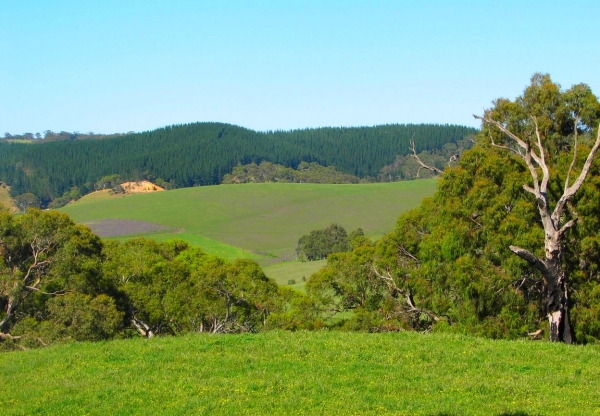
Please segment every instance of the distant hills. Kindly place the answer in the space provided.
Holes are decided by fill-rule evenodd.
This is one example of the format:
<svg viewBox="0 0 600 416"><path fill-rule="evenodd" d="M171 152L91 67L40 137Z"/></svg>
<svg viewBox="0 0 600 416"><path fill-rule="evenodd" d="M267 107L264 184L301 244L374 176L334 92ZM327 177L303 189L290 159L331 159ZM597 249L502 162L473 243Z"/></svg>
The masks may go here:
<svg viewBox="0 0 600 416"><path fill-rule="evenodd" d="M237 165L267 161L296 169L301 162L315 162L361 178L376 178L383 167L392 164L397 156L408 155L410 140L414 137L417 151L441 152L444 146L455 146L466 137L476 133L477 129L455 125L414 124L397 124L368 127L342 127L260 132L228 124L207 122L168 126L147 132L105 136L100 140L55 140L38 145L4 141L0 143L0 180L11 186L11 196L32 193L45 205L66 193L74 193L74 186L81 195L94 191L94 184L105 175L118 174L125 180L149 180L161 186L171 188L218 184Z"/></svg>

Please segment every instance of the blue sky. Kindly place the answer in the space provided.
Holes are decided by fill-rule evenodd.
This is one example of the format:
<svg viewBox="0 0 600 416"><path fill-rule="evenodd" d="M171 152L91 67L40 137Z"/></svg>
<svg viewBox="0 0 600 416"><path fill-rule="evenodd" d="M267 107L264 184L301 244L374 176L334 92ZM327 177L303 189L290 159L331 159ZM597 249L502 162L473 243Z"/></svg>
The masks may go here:
<svg viewBox="0 0 600 416"><path fill-rule="evenodd" d="M0 134L65 130L104 133L150 130L165 125L203 121L226 122L260 130L329 126L355 126L394 123L447 123L479 126L471 114L480 113L497 97L513 98L520 94L534 72L547 72L565 88L584 81L600 96L600 1L312 1L308 0L252 1L132 1L0 0Z"/></svg>

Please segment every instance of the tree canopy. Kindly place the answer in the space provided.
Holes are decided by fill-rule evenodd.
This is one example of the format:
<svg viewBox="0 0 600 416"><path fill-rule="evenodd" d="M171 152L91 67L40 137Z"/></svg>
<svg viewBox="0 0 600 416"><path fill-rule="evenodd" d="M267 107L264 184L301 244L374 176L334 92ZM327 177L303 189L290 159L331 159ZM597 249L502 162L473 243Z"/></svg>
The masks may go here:
<svg viewBox="0 0 600 416"><path fill-rule="evenodd" d="M485 116L501 124L485 123L474 148L464 152L459 165L445 171L432 198L425 199L419 208L400 217L395 230L371 248L367 246L351 253L329 257L327 268L309 279L307 286L325 308L341 309L327 301L341 302L345 297L371 299L361 303L345 301L343 309L354 308L353 326L368 330L403 327L461 331L499 338L552 335L548 306L553 288L534 261L515 255L516 248L521 248L542 261L547 261L545 242L547 235L539 209L547 210L546 200L554 206L581 175L591 154L587 179L565 204L566 209L554 226L557 232L568 223L558 243L561 250L558 260L568 282L570 317L577 342L600 340L600 279L599 271L600 165L591 152L597 141L600 112L597 99L585 85L578 85L564 91L546 75L535 75L523 95L512 101L499 98ZM531 169L523 160L528 146L544 153L548 175L544 204L529 191L536 186ZM340 281L358 281L378 283L360 286L365 293L353 296ZM526 137L526 149L520 148L502 128ZM536 163L533 170L541 180L545 177L543 163ZM538 132L541 144L538 149Z"/></svg>
<svg viewBox="0 0 600 416"><path fill-rule="evenodd" d="M359 228L349 235L343 227L335 223L323 229L311 231L308 235L304 235L299 239L296 251L299 259L313 261L323 259L332 253L345 252L350 251L352 246L352 242L355 238L364 236L363 230Z"/></svg>
<svg viewBox="0 0 600 416"><path fill-rule="evenodd" d="M0 346L0 350L40 346L63 341L101 340L135 336L175 335L192 332L232 333L261 331L267 328L315 328L321 324L311 303L304 295L279 286L266 276L255 262L245 259L229 262L208 254L181 241L162 243L140 238L121 243L103 242L86 227L74 224L65 214L31 209L19 217L0 211Z"/></svg>

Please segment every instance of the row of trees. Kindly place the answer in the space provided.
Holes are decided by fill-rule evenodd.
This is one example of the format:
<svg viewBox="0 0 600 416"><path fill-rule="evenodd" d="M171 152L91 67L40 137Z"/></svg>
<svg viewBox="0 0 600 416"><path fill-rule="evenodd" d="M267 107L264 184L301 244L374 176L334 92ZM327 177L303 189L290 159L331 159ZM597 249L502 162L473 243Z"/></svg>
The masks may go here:
<svg viewBox="0 0 600 416"><path fill-rule="evenodd" d="M65 132L67 131L54 132L50 130L47 130L42 133L32 133L12 134L8 132L4 132L4 137L0 138L0 140L11 141L32 141L35 143L41 143L53 141L74 140L96 139L100 139L123 136L123 133L107 134L97 134L93 132L82 133L78 132ZM134 133L131 132L127 134Z"/></svg>
<svg viewBox="0 0 600 416"><path fill-rule="evenodd" d="M259 164L253 163L245 165L238 164L233 170L231 174L226 174L221 182L225 184L258 183L274 182L287 183L317 183L340 184L359 183L360 179L356 176L340 172L333 167L324 167L315 162L310 163L306 162L301 162L296 169L286 167L281 165L264 161Z"/></svg>
<svg viewBox="0 0 600 416"><path fill-rule="evenodd" d="M394 125L354 128L329 128L271 132L257 132L239 127L220 123L196 123L192 124L167 127L148 132L98 140L72 140L56 141L34 146L16 143L0 143L0 180L11 186L12 197L30 192L36 195L44 207L76 186L83 195L94 190L94 184L104 176L118 174L125 180L137 181L147 179L163 187L183 187L217 184L239 164L245 165L265 161L295 169L303 162L315 162L323 166L334 166L341 172L361 178L370 177L375 178L383 167L393 162L396 155L410 154L410 142L413 137L418 151L440 149L444 144L456 143L477 130L461 126L443 125Z"/></svg>

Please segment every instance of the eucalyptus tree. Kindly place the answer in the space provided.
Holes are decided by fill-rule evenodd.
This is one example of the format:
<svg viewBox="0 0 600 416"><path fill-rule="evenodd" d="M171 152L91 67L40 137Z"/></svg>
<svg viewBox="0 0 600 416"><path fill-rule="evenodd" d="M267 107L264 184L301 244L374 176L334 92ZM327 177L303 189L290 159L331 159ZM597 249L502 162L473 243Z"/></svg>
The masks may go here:
<svg viewBox="0 0 600 416"><path fill-rule="evenodd" d="M597 98L586 84L578 84L567 90L563 90L546 74L535 74L523 94L513 101L501 98L481 116L474 116L484 123L480 135L494 147L508 152L523 163L531 176L522 188L534 198L544 232L544 256L539 256L524 248L511 244L510 250L533 266L542 274L546 286L545 299L546 312L550 327L550 337L552 341L574 342L574 333L570 315L570 285L568 273L563 266L565 259L565 236L578 222L577 196L588 176L600 144L600 105Z"/></svg>
<svg viewBox="0 0 600 416"><path fill-rule="evenodd" d="M59 321L66 322L58 316L65 315L65 310L73 307L75 301L88 308L86 313L95 316L85 321L98 328L103 327L102 321L107 315L112 320L118 314L113 303L105 297L99 298L107 288L100 272L100 256L102 245L99 238L91 233L87 227L75 224L67 215L53 211L45 212L31 208L24 214L18 217L0 210L0 341L13 340L29 336L28 329L47 319L54 319L56 330ZM81 339L89 334L88 329L78 328L76 338ZM79 325L72 321L69 325ZM113 333L112 329L103 332ZM60 301L51 299L61 297ZM18 335L12 331L18 329ZM31 320L27 325L23 322Z"/></svg>

